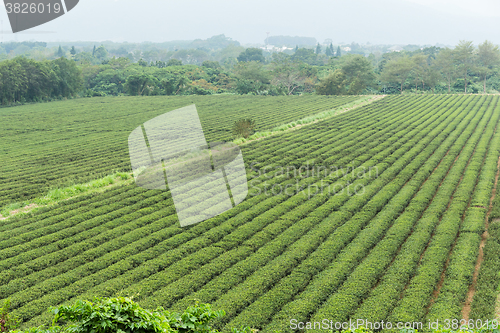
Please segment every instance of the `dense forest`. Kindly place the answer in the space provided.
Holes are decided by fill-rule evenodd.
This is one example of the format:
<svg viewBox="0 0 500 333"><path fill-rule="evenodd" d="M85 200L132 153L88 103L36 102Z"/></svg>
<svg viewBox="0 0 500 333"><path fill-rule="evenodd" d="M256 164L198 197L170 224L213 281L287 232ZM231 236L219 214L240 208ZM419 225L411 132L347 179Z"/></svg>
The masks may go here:
<svg viewBox="0 0 500 333"><path fill-rule="evenodd" d="M183 44L183 49L169 44L162 49L149 47L135 50L123 46L108 50L105 45L76 47L60 46L49 49L45 43L35 42L12 43L2 44L0 48L5 51L0 66L0 100L2 104L32 102L77 96L89 97L112 95L198 95L221 94L285 95L313 94L336 95L422 93L498 93L500 86L498 71L500 67L500 52L498 47L487 41L477 46L468 41L461 41L455 48L427 47L417 47L365 54L354 44L348 48L344 48L318 44L314 47L297 47L281 52L270 52L265 48L245 48L221 34L205 41L199 40ZM20 50L24 50L23 55L11 56Z"/></svg>

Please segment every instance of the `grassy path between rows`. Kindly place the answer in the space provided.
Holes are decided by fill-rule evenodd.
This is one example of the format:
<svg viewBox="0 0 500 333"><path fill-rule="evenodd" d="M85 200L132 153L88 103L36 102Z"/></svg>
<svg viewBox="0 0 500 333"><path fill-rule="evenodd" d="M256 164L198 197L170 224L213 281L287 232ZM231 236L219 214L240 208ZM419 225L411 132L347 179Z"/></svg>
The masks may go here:
<svg viewBox="0 0 500 333"><path fill-rule="evenodd" d="M0 221L3 221L9 218L17 215L31 213L42 208L54 205L62 201L74 198L82 195L86 195L94 193L103 192L111 188L127 184L133 184L133 178L131 173L118 172L85 184L78 184L64 188L51 190L46 196L21 203L14 203L3 207L0 211Z"/></svg>

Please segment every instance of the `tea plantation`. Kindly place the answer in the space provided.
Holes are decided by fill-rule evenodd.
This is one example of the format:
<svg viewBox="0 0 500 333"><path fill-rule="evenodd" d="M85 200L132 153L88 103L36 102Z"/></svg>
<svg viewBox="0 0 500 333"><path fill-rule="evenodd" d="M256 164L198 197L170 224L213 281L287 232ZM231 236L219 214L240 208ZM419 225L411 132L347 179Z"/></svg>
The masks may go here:
<svg viewBox="0 0 500 333"><path fill-rule="evenodd" d="M227 313L213 322L215 327L226 333L233 327L248 326L267 332L291 332L290 321L319 322L326 318L336 323L363 318L372 321L409 322L451 319L493 320L499 277L500 236L498 222L487 223L496 189L500 151L500 97L494 96L438 95L388 97L331 118L241 145L250 191L244 202L218 216L186 228L180 228L170 191L145 190L131 184L116 185L102 192L82 195L32 213L0 220L0 300L11 299L12 313L22 318L24 328L51 322L46 308L94 297L132 296L142 307L182 311L198 300ZM208 141L231 140L231 125L238 119L252 117L260 129L267 129L352 102L357 97L327 97L311 96L286 98L215 96L176 98L114 98L78 100L0 109L0 156L0 205L38 196L52 186L91 179L115 170L130 171L126 140L131 130L159 114L195 103Z"/></svg>

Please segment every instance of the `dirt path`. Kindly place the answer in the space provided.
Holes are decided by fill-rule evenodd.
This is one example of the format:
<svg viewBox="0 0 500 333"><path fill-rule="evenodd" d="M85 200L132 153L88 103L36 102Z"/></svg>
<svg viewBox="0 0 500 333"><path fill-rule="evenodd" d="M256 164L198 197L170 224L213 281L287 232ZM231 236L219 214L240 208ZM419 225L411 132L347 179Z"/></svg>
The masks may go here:
<svg viewBox="0 0 500 333"><path fill-rule="evenodd" d="M493 201L496 195L498 181L499 177L500 169L500 157L497 163L497 173L496 173L494 185L487 214L485 220L485 232L482 234L481 239L478 258L475 267L472 284L470 286L467 294L466 301L462 310L462 318L468 321L471 309L471 304L473 300L475 292L478 277L481 266L484 259L484 247L486 243L488 236L489 216L492 210L493 206ZM498 300L497 303L497 316L499 312Z"/></svg>

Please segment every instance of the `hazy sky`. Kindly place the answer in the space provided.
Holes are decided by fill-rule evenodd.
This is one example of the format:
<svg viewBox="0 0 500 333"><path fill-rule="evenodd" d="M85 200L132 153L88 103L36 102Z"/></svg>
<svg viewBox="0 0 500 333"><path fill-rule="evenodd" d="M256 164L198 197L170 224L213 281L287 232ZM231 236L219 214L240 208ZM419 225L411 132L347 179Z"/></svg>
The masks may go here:
<svg viewBox="0 0 500 333"><path fill-rule="evenodd" d="M102 41L106 40L135 42L148 41L158 42L176 40L205 39L214 35L222 34L244 43L263 43L267 31L274 35L284 35L314 37L320 42L329 37L335 42L385 44L441 44L454 45L461 39L473 40L476 44L487 39L500 45L500 0L490 0L323 0L237 0L80 0L78 6L62 17L39 27L14 35L5 31L11 32L5 9L0 8L0 18L3 22L3 40L79 41Z"/></svg>
<svg viewBox="0 0 500 333"><path fill-rule="evenodd" d="M477 0L473 1L467 0L409 0L410 2L430 7L434 9L452 13L458 15L467 14L476 16L481 17L500 17L500 2L496 0Z"/></svg>

